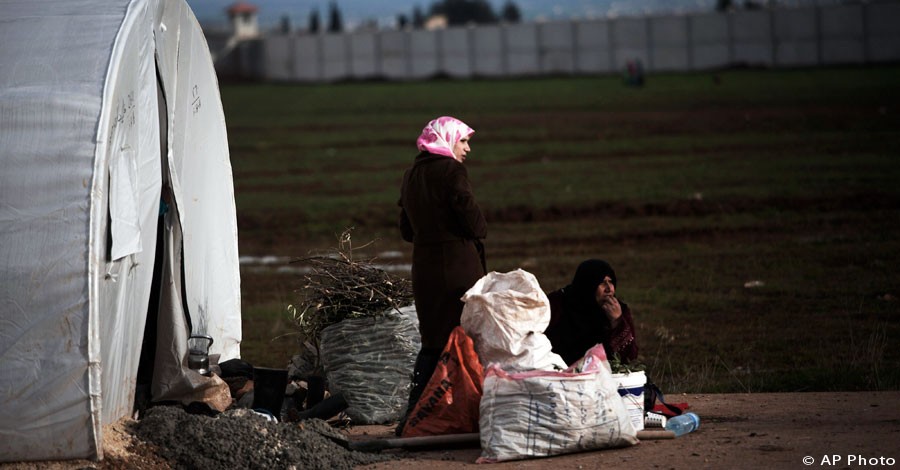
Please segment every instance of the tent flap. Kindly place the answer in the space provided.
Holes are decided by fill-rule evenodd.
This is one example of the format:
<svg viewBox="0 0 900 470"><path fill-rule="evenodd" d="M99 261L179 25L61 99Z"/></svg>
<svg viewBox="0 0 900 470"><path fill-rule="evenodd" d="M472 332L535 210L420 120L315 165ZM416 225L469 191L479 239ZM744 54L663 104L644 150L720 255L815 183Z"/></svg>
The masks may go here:
<svg viewBox="0 0 900 470"><path fill-rule="evenodd" d="M139 196L137 188L138 178L134 150L129 147L118 152L113 158L109 168L110 172L110 189L109 196L112 241L111 260L117 260L128 255L142 251L140 215L139 210Z"/></svg>

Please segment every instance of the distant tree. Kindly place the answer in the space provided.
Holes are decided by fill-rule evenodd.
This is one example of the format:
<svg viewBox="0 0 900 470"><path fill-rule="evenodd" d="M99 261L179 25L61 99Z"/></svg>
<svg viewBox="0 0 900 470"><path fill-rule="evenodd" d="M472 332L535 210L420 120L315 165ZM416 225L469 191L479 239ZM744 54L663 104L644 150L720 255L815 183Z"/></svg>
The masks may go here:
<svg viewBox="0 0 900 470"><path fill-rule="evenodd" d="M724 12L732 10L734 6L733 5L732 0L717 0L716 6L716 10L720 12Z"/></svg>
<svg viewBox="0 0 900 470"><path fill-rule="evenodd" d="M485 0L444 0L431 5L431 15L441 14L446 16L448 25L452 26L465 25L470 23L485 24L492 24L498 22L498 17L489 3Z"/></svg>
<svg viewBox="0 0 900 470"><path fill-rule="evenodd" d="M397 28L402 30L403 29L407 29L405 28L409 25L409 21L406 15L402 14L398 14L400 15L397 15Z"/></svg>
<svg viewBox="0 0 900 470"><path fill-rule="evenodd" d="M309 17L309 26L308 28L310 33L318 33L320 30L320 15L318 9L311 10Z"/></svg>
<svg viewBox="0 0 900 470"><path fill-rule="evenodd" d="M422 11L418 4L413 8L412 19L413 28L420 29L424 27L425 21L425 16Z"/></svg>
<svg viewBox="0 0 900 470"><path fill-rule="evenodd" d="M760 3L753 1L749 0L745 0L743 6L745 10L759 10L763 9L763 5Z"/></svg>
<svg viewBox="0 0 900 470"><path fill-rule="evenodd" d="M280 19L279 30L282 34L289 34L291 31L291 27L290 18L287 14L283 14Z"/></svg>
<svg viewBox="0 0 900 470"><path fill-rule="evenodd" d="M336 2L332 1L329 8L330 11L329 16L329 22L328 31L333 33L342 32L343 28L342 16Z"/></svg>
<svg viewBox="0 0 900 470"><path fill-rule="evenodd" d="M517 23L521 21L521 14L519 8L512 0L508 0L503 6L501 12L501 18L504 22L511 23Z"/></svg>

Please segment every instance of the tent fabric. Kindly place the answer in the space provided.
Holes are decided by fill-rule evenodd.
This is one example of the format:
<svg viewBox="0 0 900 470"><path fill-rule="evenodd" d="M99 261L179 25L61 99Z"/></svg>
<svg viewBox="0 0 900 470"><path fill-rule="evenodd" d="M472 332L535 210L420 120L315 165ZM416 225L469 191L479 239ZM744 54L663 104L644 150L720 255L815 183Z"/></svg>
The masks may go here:
<svg viewBox="0 0 900 470"><path fill-rule="evenodd" d="M162 295L180 299L176 313L191 321L161 323L173 313L159 314L157 360L167 361L153 377L155 390L165 389L165 384L202 382L186 365L186 338L190 333L209 334L216 339L210 352L224 360L241 357L240 285L234 194L223 111L213 65L200 26L184 0L25 0L5 2L0 10L0 176L0 391L0 461L88 458L102 458L102 427L132 413L137 373L153 275L161 195L164 189L172 194L172 210L166 216L166 230L180 229L163 244L168 257L179 261L164 278L184 281L164 283Z"/></svg>

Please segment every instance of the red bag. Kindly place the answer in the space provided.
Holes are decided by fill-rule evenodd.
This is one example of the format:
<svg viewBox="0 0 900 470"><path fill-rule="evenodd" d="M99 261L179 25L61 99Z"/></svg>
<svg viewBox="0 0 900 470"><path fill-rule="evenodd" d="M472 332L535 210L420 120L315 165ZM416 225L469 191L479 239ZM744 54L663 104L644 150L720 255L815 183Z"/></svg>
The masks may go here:
<svg viewBox="0 0 900 470"><path fill-rule="evenodd" d="M689 407L688 403L667 403L660 389L653 383L649 381L645 384L644 391L645 400L644 405L645 411L661 414L669 418L683 414ZM655 403L659 400L659 404Z"/></svg>
<svg viewBox="0 0 900 470"><path fill-rule="evenodd" d="M483 370L472 340L461 326L457 326L452 332L438 363L421 397L408 417L402 433L402 437L412 437L479 432L479 409L483 388Z"/></svg>

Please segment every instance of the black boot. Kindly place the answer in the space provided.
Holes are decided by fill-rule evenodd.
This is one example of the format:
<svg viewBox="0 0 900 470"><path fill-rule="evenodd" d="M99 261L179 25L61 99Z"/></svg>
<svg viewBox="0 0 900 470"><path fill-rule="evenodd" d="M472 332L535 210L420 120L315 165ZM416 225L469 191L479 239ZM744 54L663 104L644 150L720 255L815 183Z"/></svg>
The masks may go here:
<svg viewBox="0 0 900 470"><path fill-rule="evenodd" d="M413 372L411 387L407 407L402 416L395 430L395 436L401 436L405 425L409 415L413 410L424 391L438 363L440 356L440 351L434 350L419 350Z"/></svg>

